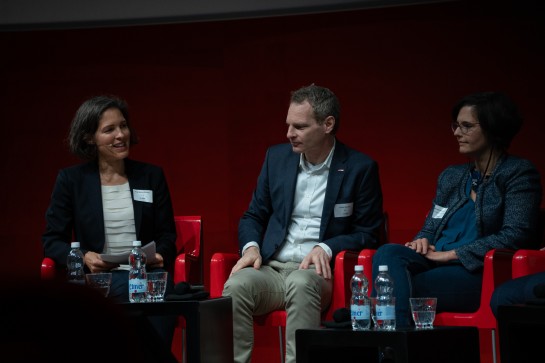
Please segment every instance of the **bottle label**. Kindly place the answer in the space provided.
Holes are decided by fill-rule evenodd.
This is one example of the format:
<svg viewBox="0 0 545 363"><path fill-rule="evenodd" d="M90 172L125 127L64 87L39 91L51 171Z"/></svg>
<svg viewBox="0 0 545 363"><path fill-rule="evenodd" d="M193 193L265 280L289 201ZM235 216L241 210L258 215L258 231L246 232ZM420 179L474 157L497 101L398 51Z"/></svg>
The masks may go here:
<svg viewBox="0 0 545 363"><path fill-rule="evenodd" d="M395 319L395 309L394 305L377 305L376 308L376 316L377 320L391 320Z"/></svg>
<svg viewBox="0 0 545 363"><path fill-rule="evenodd" d="M143 293L147 292L147 280L145 279L130 279L129 282L129 292L132 293Z"/></svg>
<svg viewBox="0 0 545 363"><path fill-rule="evenodd" d="M357 320L366 320L370 319L370 308L369 304L362 305L352 304L351 307L351 318Z"/></svg>

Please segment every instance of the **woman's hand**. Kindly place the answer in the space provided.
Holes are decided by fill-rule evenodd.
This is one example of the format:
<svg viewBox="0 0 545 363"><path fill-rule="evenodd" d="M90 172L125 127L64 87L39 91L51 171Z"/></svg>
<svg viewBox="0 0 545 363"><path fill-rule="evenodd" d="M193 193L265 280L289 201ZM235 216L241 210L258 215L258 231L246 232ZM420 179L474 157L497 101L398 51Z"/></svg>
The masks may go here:
<svg viewBox="0 0 545 363"><path fill-rule="evenodd" d="M445 263L454 260L458 259L457 255L455 251L456 250L444 251L435 251L434 247L433 250L429 249L427 254L424 256L430 260L441 263ZM435 246L431 246L429 247L433 247Z"/></svg>
<svg viewBox="0 0 545 363"><path fill-rule="evenodd" d="M119 267L119 264L103 261L98 253L89 251L84 254L84 261L87 266L92 273L96 273L101 272L108 271L114 268Z"/></svg>
<svg viewBox="0 0 545 363"><path fill-rule="evenodd" d="M410 248L416 252L420 254L425 255L428 253L428 250L433 249L434 251L434 246L430 245L428 239L426 238L415 239L414 241L405 243L405 247L406 246Z"/></svg>
<svg viewBox="0 0 545 363"><path fill-rule="evenodd" d="M151 268L163 268L164 266L164 261L163 257L159 253L155 253L155 260L151 263L147 265Z"/></svg>

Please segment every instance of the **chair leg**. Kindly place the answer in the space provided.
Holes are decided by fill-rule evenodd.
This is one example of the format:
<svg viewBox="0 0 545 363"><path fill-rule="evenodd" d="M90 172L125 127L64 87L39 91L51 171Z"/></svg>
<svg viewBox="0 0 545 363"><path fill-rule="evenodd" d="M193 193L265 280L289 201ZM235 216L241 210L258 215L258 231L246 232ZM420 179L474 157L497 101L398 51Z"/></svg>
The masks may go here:
<svg viewBox="0 0 545 363"><path fill-rule="evenodd" d="M184 328L182 328L182 363L187 363L187 354L186 343L186 329Z"/></svg>
<svg viewBox="0 0 545 363"><path fill-rule="evenodd" d="M280 326L278 327L279 331L280 353L280 362L283 363L284 363L285 360L284 355L284 351L283 347L284 345L283 340L282 327Z"/></svg>
<svg viewBox="0 0 545 363"><path fill-rule="evenodd" d="M496 344L495 329L492 329L491 331L492 349L492 355L493 363L497 363L496 350Z"/></svg>

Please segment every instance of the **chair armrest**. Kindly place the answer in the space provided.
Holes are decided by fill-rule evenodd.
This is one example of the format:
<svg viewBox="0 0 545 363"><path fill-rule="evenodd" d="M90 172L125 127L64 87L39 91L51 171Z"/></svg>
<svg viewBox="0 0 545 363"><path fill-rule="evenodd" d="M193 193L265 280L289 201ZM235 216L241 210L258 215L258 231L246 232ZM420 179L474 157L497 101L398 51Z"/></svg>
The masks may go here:
<svg viewBox="0 0 545 363"><path fill-rule="evenodd" d="M188 253L180 253L176 258L174 264L174 274L173 278L175 284L186 281L185 282L189 281L189 276L192 264L198 262L198 258Z"/></svg>
<svg viewBox="0 0 545 363"><path fill-rule="evenodd" d="M211 259L210 268L210 297L221 297L222 295L224 285L228 278L230 274L232 267L235 265L239 258L238 254L232 253L214 253Z"/></svg>
<svg viewBox="0 0 545 363"><path fill-rule="evenodd" d="M41 268L41 279L44 280L50 280L55 279L56 275L56 266L55 261L50 258L46 257L44 257L42 261Z"/></svg>
<svg viewBox="0 0 545 363"><path fill-rule="evenodd" d="M489 303L493 292L496 287L512 278L512 261L515 251L507 249L492 249L486 253L484 260L483 281L481 295L481 307L484 306L489 309Z"/></svg>
<svg viewBox="0 0 545 363"><path fill-rule="evenodd" d="M333 320L332 314L337 309L349 307L351 295L350 281L352 276L354 273L354 267L358 261L358 252L354 251L343 250L336 255L333 273L333 285L332 300L326 314L325 320Z"/></svg>
<svg viewBox="0 0 545 363"><path fill-rule="evenodd" d="M374 282L372 276L372 265L373 257L376 252L376 249L364 249L359 253L358 260L358 264L363 265L364 269L363 271L369 282L368 295L371 296L372 291Z"/></svg>
<svg viewBox="0 0 545 363"><path fill-rule="evenodd" d="M531 250L523 249L517 251L514 255L513 260L512 273L512 277L515 278L539 272L545 271L545 251L537 250Z"/></svg>

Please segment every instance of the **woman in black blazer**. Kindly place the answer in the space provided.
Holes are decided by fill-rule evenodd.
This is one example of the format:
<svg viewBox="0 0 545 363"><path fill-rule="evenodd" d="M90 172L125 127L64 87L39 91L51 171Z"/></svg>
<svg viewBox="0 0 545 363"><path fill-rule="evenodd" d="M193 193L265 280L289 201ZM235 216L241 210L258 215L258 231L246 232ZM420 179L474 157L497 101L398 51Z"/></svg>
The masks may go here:
<svg viewBox="0 0 545 363"><path fill-rule="evenodd" d="M140 240L143 246L154 240L156 247L155 256L148 256L147 270L169 270L173 265L176 254L176 231L170 194L164 173L160 167L128 159L130 147L137 143L137 136L130 124L127 104L121 99L111 96L98 96L85 101L78 109L71 125L68 140L70 151L86 162L60 170L58 174L46 215L47 226L42 238L45 256L52 258L59 267L65 267L71 241L79 241L83 252L86 272L112 271L113 276L109 299L128 302L128 264L118 264L103 260L100 255L131 251L133 240ZM167 317L159 320L155 318L153 323L169 348L171 343L176 317ZM173 281L170 275L166 295L173 290Z"/></svg>

